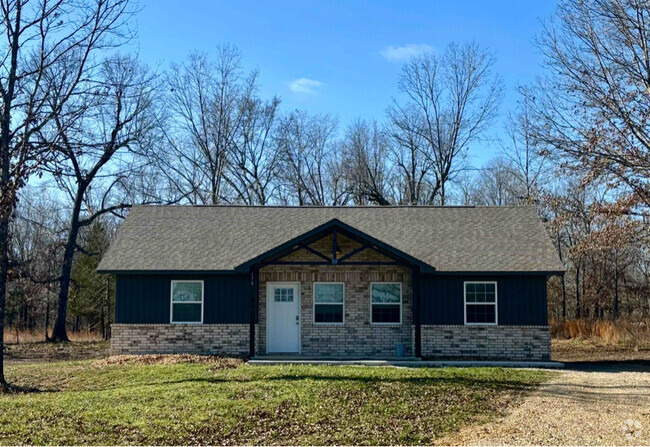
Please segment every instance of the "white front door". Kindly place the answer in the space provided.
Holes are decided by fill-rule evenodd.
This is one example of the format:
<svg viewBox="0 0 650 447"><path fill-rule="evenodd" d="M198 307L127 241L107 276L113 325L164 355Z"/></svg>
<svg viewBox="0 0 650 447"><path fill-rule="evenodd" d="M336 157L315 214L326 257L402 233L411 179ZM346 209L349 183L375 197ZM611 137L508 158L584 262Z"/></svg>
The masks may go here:
<svg viewBox="0 0 650 447"><path fill-rule="evenodd" d="M300 290L299 283L268 283L267 288L267 353L300 353Z"/></svg>

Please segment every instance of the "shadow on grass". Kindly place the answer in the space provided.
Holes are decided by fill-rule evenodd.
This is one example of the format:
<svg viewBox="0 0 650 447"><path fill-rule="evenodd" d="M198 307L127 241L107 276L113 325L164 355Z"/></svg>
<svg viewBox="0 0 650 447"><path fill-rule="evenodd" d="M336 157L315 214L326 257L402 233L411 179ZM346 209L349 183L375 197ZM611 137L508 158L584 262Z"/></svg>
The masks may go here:
<svg viewBox="0 0 650 447"><path fill-rule="evenodd" d="M412 385L417 387L437 385L463 387L470 389L497 389L507 391L524 391L535 387L538 383L516 380L493 380L477 378L457 377L407 377L401 378L367 377L340 375L333 376L314 374L283 374L278 376L246 378L227 378L213 377L191 378L176 380L153 381L145 383L103 387L92 389L96 391L174 385L193 383L220 384L235 383L245 383L298 382L304 381L338 383L361 383L370 385L391 384L395 383Z"/></svg>
<svg viewBox="0 0 650 447"><path fill-rule="evenodd" d="M29 394L40 393L45 392L50 390L40 390L42 389L32 387L15 385L10 383L5 386L0 386L0 395L10 395ZM59 391L57 390L52 390L50 391Z"/></svg>
<svg viewBox="0 0 650 447"><path fill-rule="evenodd" d="M565 366L564 370L571 370L591 372L645 372L650 372L650 360L608 360L571 361L563 362Z"/></svg>

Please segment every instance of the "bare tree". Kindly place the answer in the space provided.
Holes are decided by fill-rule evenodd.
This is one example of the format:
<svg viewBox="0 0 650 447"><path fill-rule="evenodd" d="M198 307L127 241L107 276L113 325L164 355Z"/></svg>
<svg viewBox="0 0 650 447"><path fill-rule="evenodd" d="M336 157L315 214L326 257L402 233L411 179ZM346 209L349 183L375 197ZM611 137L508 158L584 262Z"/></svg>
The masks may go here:
<svg viewBox="0 0 650 447"><path fill-rule="evenodd" d="M43 316L44 340L49 340L50 315L54 296L55 282L58 277L65 240L65 222L67 218L55 191L50 191L45 184L36 187L27 186L20 191L20 197L11 228L12 239L11 260L11 288L15 291L19 290L32 304L30 311L37 313L40 306ZM36 316L25 310L24 321L34 321Z"/></svg>
<svg viewBox="0 0 650 447"><path fill-rule="evenodd" d="M650 28L650 2L636 0L562 0L558 6L556 14L544 27L539 43L551 74L535 90L535 110L541 121L536 138L550 146L555 156L573 170L578 170L586 181L603 179L628 192L611 207L614 212L636 212L648 215L650 204L650 127L647 118L650 113Z"/></svg>
<svg viewBox="0 0 650 447"><path fill-rule="evenodd" d="M395 168L397 196L396 201L401 204L408 204L412 205L432 203L434 193L428 195L428 190L433 189L429 186L439 184L436 170L433 162L426 154L427 143L421 132L421 117L419 111L413 106L390 108L388 113L390 121L387 127L387 131L390 137L389 158Z"/></svg>
<svg viewBox="0 0 650 447"><path fill-rule="evenodd" d="M471 203L475 205L494 206L517 205L522 203L526 187L522 178L512 166L509 161L503 158L496 158L488 162L480 171L477 178L473 180L473 188L471 194Z"/></svg>
<svg viewBox="0 0 650 447"><path fill-rule="evenodd" d="M548 171L548 151L536 140L534 128L535 124L533 112L531 108L531 100L529 95L523 94L517 110L514 114L509 114L505 129L507 137L506 141L501 142L502 151L511 166L513 173L519 177L524 187L520 199L525 203L532 204L541 196L541 183L544 176Z"/></svg>
<svg viewBox="0 0 650 447"><path fill-rule="evenodd" d="M62 107L76 91L79 83L85 78L88 67L93 65L94 53L120 43L130 36L129 29L125 26L131 14L128 0L1 0L0 5L0 33L6 41L0 47L0 95L3 99L0 117L0 365L0 388L7 387L3 372L3 327L8 268L9 230L11 216L15 209L18 191L24 184L29 174L38 168L42 154L41 147L34 143L33 136L49 123L60 110L51 108L50 95L47 84L43 82L45 71L57 71L59 76L68 78L67 90L62 93L58 106ZM71 67L67 62L74 55L76 63Z"/></svg>
<svg viewBox="0 0 650 447"><path fill-rule="evenodd" d="M350 186L352 196L355 204L362 205L370 203L381 205L390 205L392 201L391 181L392 169L388 159L389 153L389 142L386 133L381 130L376 122L367 122L363 120L357 120L348 127L342 147L347 180Z"/></svg>
<svg viewBox="0 0 650 447"><path fill-rule="evenodd" d="M66 320L71 271L75 251L81 249L77 242L80 229L90 225L101 216L131 207L134 192L130 187L130 178L141 174L141 166L147 164L156 119L152 112L156 88L155 78L132 57L117 56L105 61L98 70L88 89L60 108L61 112L54 118L52 125L45 128L39 134L43 145L49 146L54 155L45 168L54 178L58 186L68 197L72 205L59 282L59 294L57 316L51 338L55 341L67 341ZM59 85L51 90L56 92L65 90L65 80L53 76L50 81ZM54 108L58 106L59 95L53 95L49 100Z"/></svg>
<svg viewBox="0 0 650 447"><path fill-rule="evenodd" d="M491 72L495 59L475 44L451 44L441 56L431 53L416 57L403 67L398 87L407 100L401 105L396 99L388 111L394 128L403 133L400 139L408 143L406 149L413 151L419 150L432 164L433 174L427 202L431 203L435 200L444 205L446 198L446 185L462 168L462 160L470 144L478 139L491 123L496 113L502 94L502 81ZM417 148L411 145L414 135L423 140L424 145Z"/></svg>
<svg viewBox="0 0 650 447"><path fill-rule="evenodd" d="M252 205L265 205L273 195L275 190L278 186L275 181L276 171L279 159L276 146L273 141L273 133L276 122L277 111L280 101L276 96L268 102L252 97L246 99L241 106L243 107L243 119L238 133L233 139L231 149L228 154L228 162L226 179L234 193L233 200Z"/></svg>
<svg viewBox="0 0 650 447"><path fill-rule="evenodd" d="M162 172L166 173L171 186L176 189L192 203L201 204L215 204L230 201L227 178L230 156L233 152L246 157L244 164L249 167L266 159L267 132L272 124L277 106L277 99L268 104L259 103L255 97L257 72L243 76L240 52L232 45L219 46L216 61L211 61L206 54L192 53L184 64L174 64L166 80L170 89L168 102L169 116L162 124L170 151L160 157ZM256 141L243 143L239 138L244 135ZM250 180L250 174L232 181ZM257 153L250 155L251 149ZM241 144L235 149L236 142ZM260 153L265 153L260 160Z"/></svg>
<svg viewBox="0 0 650 447"><path fill-rule="evenodd" d="M279 182L283 185L285 198L299 205L326 205L341 201L341 190L331 191L331 180L339 174L331 170L342 165L336 162L335 132L337 125L336 121L328 115L310 115L303 111L295 111L280 119L276 138L280 160L277 173Z"/></svg>

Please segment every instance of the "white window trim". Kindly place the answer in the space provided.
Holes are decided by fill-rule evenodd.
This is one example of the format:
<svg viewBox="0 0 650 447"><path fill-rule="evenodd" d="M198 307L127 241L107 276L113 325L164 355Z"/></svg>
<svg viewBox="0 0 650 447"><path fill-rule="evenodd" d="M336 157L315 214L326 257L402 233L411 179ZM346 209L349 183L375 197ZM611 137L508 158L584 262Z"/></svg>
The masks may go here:
<svg viewBox="0 0 650 447"><path fill-rule="evenodd" d="M498 286L497 281L464 281L463 285L464 293L464 324L470 326L498 326ZM467 292L466 285L468 284L494 284L495 288L495 300L493 304L495 308L495 321L492 323L467 323ZM490 305L493 303L469 303L470 305L474 304L483 305Z"/></svg>
<svg viewBox="0 0 650 447"><path fill-rule="evenodd" d="M312 319L314 325L337 325L341 326L345 324L345 282L313 282L312 287L312 299L313 303L312 308ZM325 285L332 284L339 284L343 286L343 303L317 303L320 304L333 304L342 306L342 315L343 317L342 322L316 322L315 317L315 309L317 304L315 300L315 290L317 284L321 284Z"/></svg>
<svg viewBox="0 0 650 447"><path fill-rule="evenodd" d="M370 282L369 292L370 310L369 320L371 325L384 325L391 326L402 325L403 318L402 314L403 308L403 287L402 282L394 281L385 281L381 282ZM372 311L374 303L372 301L372 287L376 284L399 284L400 291L399 314L400 317L399 322L373 322L372 317ZM378 304L396 304L394 303L375 303Z"/></svg>
<svg viewBox="0 0 650 447"><path fill-rule="evenodd" d="M203 324L204 318L204 280L172 280L170 290L170 324ZM173 297L174 285L180 283L201 283L201 320L198 322L191 322L173 321L173 305L174 304ZM193 303L199 303L199 301L188 301L184 302L176 302L181 304L184 303L188 304Z"/></svg>

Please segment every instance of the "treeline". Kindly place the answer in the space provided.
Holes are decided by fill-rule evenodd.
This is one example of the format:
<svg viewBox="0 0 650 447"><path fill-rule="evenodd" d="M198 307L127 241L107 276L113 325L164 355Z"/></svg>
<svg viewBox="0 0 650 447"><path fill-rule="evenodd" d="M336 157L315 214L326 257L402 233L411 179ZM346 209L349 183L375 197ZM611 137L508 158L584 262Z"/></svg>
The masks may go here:
<svg viewBox="0 0 650 447"><path fill-rule="evenodd" d="M86 0L80 3L61 0L44 9L39 2L10 2L2 9L3 53L0 90L3 100L1 129L0 300L7 298L5 321L28 329L52 324L51 340L67 340L67 330L85 328L106 332L112 315L113 285L93 271L131 204L378 205L536 205L567 268L566 276L549 284L550 316L558 319L580 317L600 318L643 317L650 313L650 257L648 251L648 221L650 201L650 130L646 119L650 110L650 56L650 5L624 0L561 1L555 15L543 24L536 43L547 64L537 84L521 87L518 110L499 111L504 86L494 67L494 54L474 43L451 44L442 52L419 55L404 65L386 113L378 120L360 118L344 126L332 115L282 110L280 97L260 97L257 71L244 71L240 52L232 45L219 46L213 54L192 53L163 72L154 72L124 50L132 38L133 10L128 0ZM478 168L471 166L467 149L487 144L499 112L508 115L495 158Z"/></svg>

